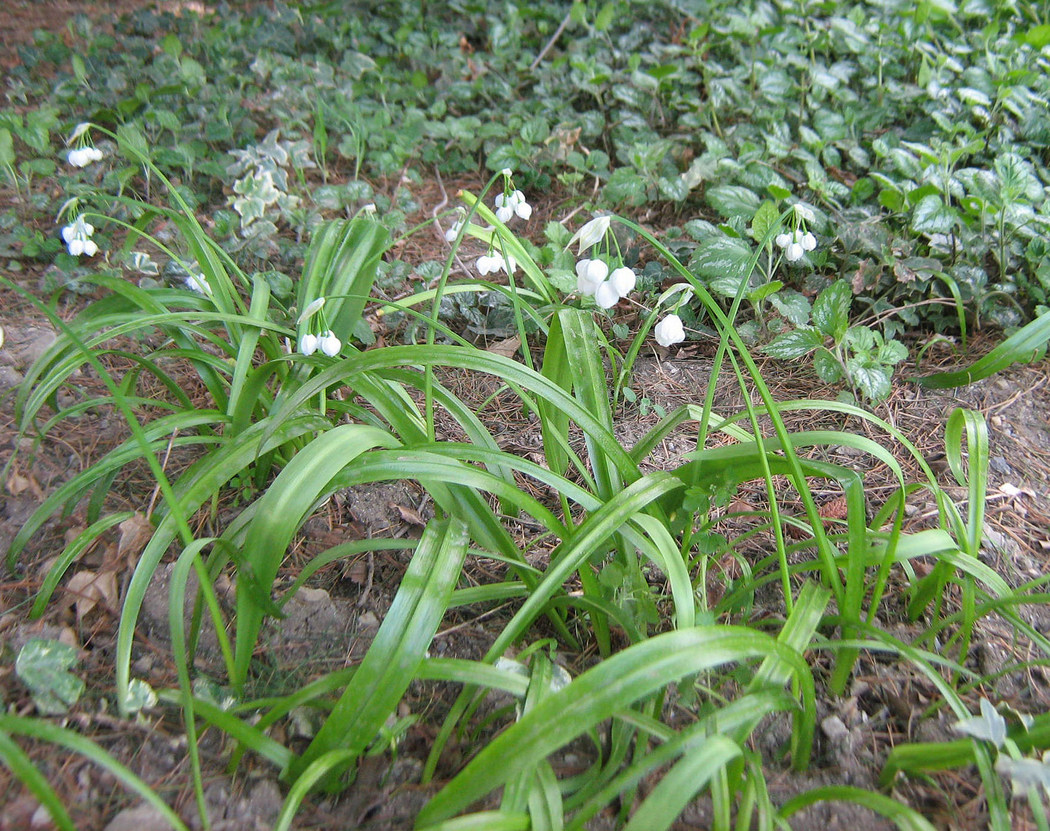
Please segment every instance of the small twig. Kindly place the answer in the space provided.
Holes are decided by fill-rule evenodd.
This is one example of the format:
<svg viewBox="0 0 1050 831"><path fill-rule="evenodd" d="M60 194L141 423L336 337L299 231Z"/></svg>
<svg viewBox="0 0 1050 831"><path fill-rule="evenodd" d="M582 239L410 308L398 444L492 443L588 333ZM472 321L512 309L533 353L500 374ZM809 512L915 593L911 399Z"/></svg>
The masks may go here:
<svg viewBox="0 0 1050 831"><path fill-rule="evenodd" d="M367 557L367 569L365 585L361 595L358 599L357 604L358 608L363 607L368 597L373 584L374 572L374 553L369 551Z"/></svg>
<svg viewBox="0 0 1050 831"><path fill-rule="evenodd" d="M572 5L557 28L539 54L532 63L529 68L530 72L535 71L538 66L560 37L571 21L572 13Z"/></svg>
<svg viewBox="0 0 1050 831"><path fill-rule="evenodd" d="M174 441L178 432L177 428L172 434L169 440L161 466L161 471L166 471L167 466ZM160 484L158 483L153 490L147 510L145 515L148 520L151 516L160 491Z"/></svg>

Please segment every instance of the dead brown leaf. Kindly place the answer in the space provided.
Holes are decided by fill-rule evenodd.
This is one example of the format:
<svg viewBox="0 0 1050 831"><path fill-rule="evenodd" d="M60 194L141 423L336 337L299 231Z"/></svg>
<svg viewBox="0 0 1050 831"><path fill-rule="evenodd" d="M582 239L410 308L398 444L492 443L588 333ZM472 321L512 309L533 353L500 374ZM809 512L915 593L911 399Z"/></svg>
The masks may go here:
<svg viewBox="0 0 1050 831"><path fill-rule="evenodd" d="M75 598L73 603L78 621L92 611L96 605L100 603L109 610L115 612L117 608L117 591L116 574L112 571L94 572L87 570L82 570L72 576L66 586L66 591Z"/></svg>
<svg viewBox="0 0 1050 831"><path fill-rule="evenodd" d="M133 566L153 534L154 528L148 519L142 513L137 513L119 525L120 537L117 549L117 560Z"/></svg>

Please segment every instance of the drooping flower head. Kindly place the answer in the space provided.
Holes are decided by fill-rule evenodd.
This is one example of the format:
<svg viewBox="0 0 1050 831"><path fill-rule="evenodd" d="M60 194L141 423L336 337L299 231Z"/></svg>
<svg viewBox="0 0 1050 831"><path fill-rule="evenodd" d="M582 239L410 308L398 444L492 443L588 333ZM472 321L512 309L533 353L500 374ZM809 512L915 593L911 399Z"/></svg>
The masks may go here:
<svg viewBox="0 0 1050 831"><path fill-rule="evenodd" d="M94 226L86 221L82 215L78 215L73 222L63 227L61 235L66 244L70 255L75 256L85 255L92 258L98 251L98 245L90 238L95 230Z"/></svg>
<svg viewBox="0 0 1050 831"><path fill-rule="evenodd" d="M102 159L104 155L102 151L90 144L88 135L91 125L87 122L78 124L66 143L75 147L67 153L67 161L71 166L81 168Z"/></svg>
<svg viewBox="0 0 1050 831"><path fill-rule="evenodd" d="M654 335L659 345L666 348L683 341L685 338L685 333L683 323L680 317L676 314L668 314L655 326Z"/></svg>
<svg viewBox="0 0 1050 831"><path fill-rule="evenodd" d="M502 192L498 193L494 199L495 213L500 222L507 223L515 216L526 221L530 219L532 214L532 208L527 201L523 192L514 187L512 176L512 172L508 167L500 171L504 181L504 186Z"/></svg>
<svg viewBox="0 0 1050 831"><path fill-rule="evenodd" d="M576 269L577 277L577 291L583 296L593 296L597 305L605 310L611 308L633 291L636 284L636 275L632 269L624 265L615 236L610 233L611 216L600 216L586 223L570 240L569 246L578 241L580 255L592 248L598 253L592 258L584 258L578 261ZM615 265L610 274L610 263Z"/></svg>

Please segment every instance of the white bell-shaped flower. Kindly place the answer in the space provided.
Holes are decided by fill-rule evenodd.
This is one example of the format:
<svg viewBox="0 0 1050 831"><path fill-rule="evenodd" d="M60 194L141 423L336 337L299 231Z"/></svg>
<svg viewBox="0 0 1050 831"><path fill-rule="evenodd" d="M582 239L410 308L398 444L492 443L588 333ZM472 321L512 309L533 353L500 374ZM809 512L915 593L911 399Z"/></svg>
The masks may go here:
<svg viewBox="0 0 1050 831"><path fill-rule="evenodd" d="M817 242L815 237L812 233L807 231L801 237L800 244L805 251L813 251L816 247Z"/></svg>
<svg viewBox="0 0 1050 831"><path fill-rule="evenodd" d="M576 267L577 279L577 289L580 294L586 296L593 296L606 278L609 272L607 264L597 259L583 259L578 262Z"/></svg>
<svg viewBox="0 0 1050 831"><path fill-rule="evenodd" d="M621 296L617 291L611 280L606 280L599 285L594 294L596 304L601 308L606 309L612 308L619 301Z"/></svg>
<svg viewBox="0 0 1050 831"><path fill-rule="evenodd" d="M342 347L342 343L332 330L328 330L318 338L318 347L322 353L329 357L333 357L337 355Z"/></svg>
<svg viewBox="0 0 1050 831"><path fill-rule="evenodd" d="M309 356L318 350L318 340L317 336L311 333L307 333L302 336L299 343L299 351L303 354Z"/></svg>
<svg viewBox="0 0 1050 831"><path fill-rule="evenodd" d="M685 331L681 318L676 314L669 314L662 319L656 326L654 330L654 335L659 345L666 348L683 341L685 338Z"/></svg>
<svg viewBox="0 0 1050 831"><path fill-rule="evenodd" d="M98 245L90 238L94 231L94 226L86 221L82 216L78 216L72 223L63 227L61 235L67 246L69 253L74 256L86 255L90 257L95 255L98 251Z"/></svg>
<svg viewBox="0 0 1050 831"><path fill-rule="evenodd" d="M633 291L636 285L637 280L634 272L630 267L622 266L613 271L609 276L608 280L615 289L620 298L625 297Z"/></svg>

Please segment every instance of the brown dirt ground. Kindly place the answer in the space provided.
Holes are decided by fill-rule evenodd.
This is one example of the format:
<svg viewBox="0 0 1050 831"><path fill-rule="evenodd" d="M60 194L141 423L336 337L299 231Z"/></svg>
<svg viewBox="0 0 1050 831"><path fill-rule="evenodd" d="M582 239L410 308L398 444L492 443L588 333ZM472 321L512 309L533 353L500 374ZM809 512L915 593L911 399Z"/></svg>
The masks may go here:
<svg viewBox="0 0 1050 831"><path fill-rule="evenodd" d="M1050 554L1050 362L1021 366L961 390L937 394L902 380L876 412L910 438L947 484L949 474L943 460L944 420L956 405L984 412L992 435L986 561L1014 585L1045 575ZM101 705L112 695L110 669L120 584L80 617L75 612L76 595L64 591L41 621L30 624L25 614L48 560L84 525L81 512L49 522L34 541L18 572L0 579L0 689L7 707L30 714L32 702L10 672L10 658L29 636L64 637L78 645L89 693L69 723L128 765L186 816L193 813L181 724L160 714L138 722L116 719ZM873 785L888 748L906 741L952 739L944 714L919 719L935 692L926 679L892 662L864 655L847 696L820 703L823 724L810 774L799 776L771 762L769 785L776 800L822 784ZM267 635L275 685L344 665L364 653L404 574L405 558L389 552L324 570L290 607L284 627ZM363 765L354 788L340 800L315 800L296 822L299 828L407 829L430 791L418 785L419 771L452 691L418 683L406 695L404 712L422 716L405 737L396 760L375 756ZM118 416L101 412L61 426L32 458L9 471L0 516L0 556L19 527L47 494L127 436ZM349 491L310 521L290 560L292 565L340 540L377 535L415 536L429 506L414 484L396 484ZM234 779L223 771L228 752L214 732L203 737L208 805L224 831L270 827L283 794L268 768L248 762ZM54 334L46 319L19 295L0 290L0 321L8 340L0 354L0 466L7 462L16 447L11 390ZM29 752L65 800L80 828L101 828L133 803L111 777L79 757L32 745ZM666 408L700 400L710 370L712 349L703 343L685 349L642 353L633 380L639 396ZM903 782L896 793L943 828L977 829L984 823L979 779L968 770L922 782ZM0 36L5 44L27 41L38 26L60 30L71 13L83 12L102 22L132 8L153 5L174 9L192 4L130 0L105 3L15 0L0 19ZM479 413L502 442L524 454L536 449L528 422L498 397L487 379L451 375L447 381L464 400L490 401ZM175 684L168 648L163 578L147 599L134 670L159 688ZM504 619L500 610L453 618L434 642L436 655L479 658ZM1008 672L990 694L1024 712L1046 712L1050 682L1038 667L1024 677ZM972 654L981 673L991 673L1027 648L990 619L982 625ZM765 366L778 400L832 397L839 391L822 387L807 367L769 363ZM0 772L0 831L30 827L37 804L18 784ZM800 815L795 828L884 828L862 810L837 804ZM866 423L828 413L800 412L790 418L792 428L862 431L881 441L887 438ZM151 480L142 470L117 483L111 498L112 506L143 511L153 497ZM648 461L655 467L669 467L692 447L687 431L669 436ZM628 445L655 423L657 416L634 410L622 412L618 430ZM775 720L757 734L756 745L774 759L791 725ZM698 800L675 826L682 831L710 827L710 805ZM867 464L870 500L894 487L888 471ZM743 394L726 381L719 389L717 408L726 414L740 409ZM444 256L437 235L398 254L407 259ZM435 205L462 183L426 182L421 203ZM115 536L79 564L99 570L118 550ZM881 616L909 636L891 589ZM764 495L757 489L740 493L734 510L762 507ZM916 502L908 521L913 529L928 523L932 506ZM572 772L581 760L568 750L555 760L556 770ZM470 576L480 582L493 579L495 564L476 563ZM558 211L556 196L537 206L538 224ZM62 297L56 310L67 320L83 300ZM960 363L960 357L943 351L928 358L943 366ZM13 278L33 290L41 275L26 270ZM452 748L445 772L451 772L470 746ZM963 364L991 346L990 339L977 338ZM1016 801L1015 828L1031 822L1022 801ZM1043 632L1050 630L1049 616L1032 611L1032 622ZM573 673L586 666L589 655L567 656ZM919 467L901 453L906 475L919 479ZM833 461L860 467L866 462L845 452ZM834 490L818 491L833 517ZM95 383L88 374L79 381L85 392ZM18 57L9 49L3 59L8 67ZM718 566L730 573L735 566L730 558ZM605 816L590 827L612 827Z"/></svg>

